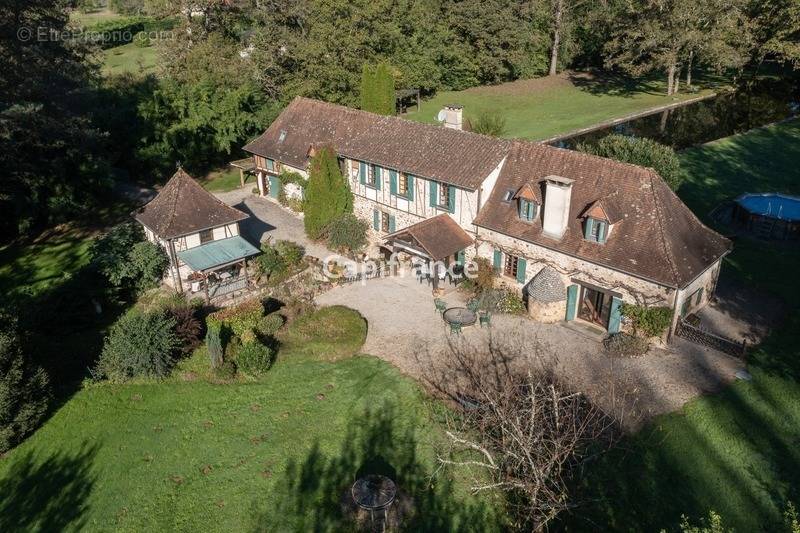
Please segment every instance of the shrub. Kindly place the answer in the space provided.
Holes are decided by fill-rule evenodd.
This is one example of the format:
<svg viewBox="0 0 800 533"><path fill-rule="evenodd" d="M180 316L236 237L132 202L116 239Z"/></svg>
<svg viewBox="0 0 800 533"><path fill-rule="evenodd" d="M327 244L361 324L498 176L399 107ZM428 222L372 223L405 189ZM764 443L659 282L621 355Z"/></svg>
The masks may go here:
<svg viewBox="0 0 800 533"><path fill-rule="evenodd" d="M134 41L137 47L145 48L151 46L151 41L147 32L142 31L138 33L134 36Z"/></svg>
<svg viewBox="0 0 800 533"><path fill-rule="evenodd" d="M142 312L134 309L122 316L111 328L104 345L97 367L98 375L114 381L123 381L133 377L164 377L170 370L174 361L174 352L179 346L179 341L175 333L175 320L163 311Z"/></svg>
<svg viewBox="0 0 800 533"><path fill-rule="evenodd" d="M263 304L258 300L251 300L237 306L225 308L216 312L209 316L210 321L217 321L224 327L229 328L233 335L240 337L246 332L255 330L258 326L264 314Z"/></svg>
<svg viewBox="0 0 800 533"><path fill-rule="evenodd" d="M521 297L516 291L506 290L500 290L499 297L497 304L497 310L502 313L515 314L515 315L524 314L526 310L525 304Z"/></svg>
<svg viewBox="0 0 800 533"><path fill-rule="evenodd" d="M274 313L264 317L260 320L256 329L257 333L265 337L269 337L274 336L283 324L285 319L280 314Z"/></svg>
<svg viewBox="0 0 800 533"><path fill-rule="evenodd" d="M17 444L37 427L47 411L51 396L47 375L42 368L31 363L22 348L22 339L19 333L15 319L7 315L0 315L0 377L0 453L4 452Z"/></svg>
<svg viewBox="0 0 800 533"><path fill-rule="evenodd" d="M473 132L495 137L501 137L507 132L507 126L505 117L499 113L495 112L483 112L475 119L469 122L469 127Z"/></svg>
<svg viewBox="0 0 800 533"><path fill-rule="evenodd" d="M257 377L265 373L271 366L274 354L270 348L257 342L245 343L238 352L236 359L236 366L241 373L249 377Z"/></svg>
<svg viewBox="0 0 800 533"><path fill-rule="evenodd" d="M278 240L275 245L275 249L285 265L290 268L297 266L301 263L305 253L304 247L292 241L284 240Z"/></svg>
<svg viewBox="0 0 800 533"><path fill-rule="evenodd" d="M604 137L595 144L586 144L582 143L577 146L578 150L583 152L633 164L653 168L673 190L677 190L684 178L680 168L680 161L675 152L671 147L663 145L650 139L631 137L615 134Z"/></svg>
<svg viewBox="0 0 800 533"><path fill-rule="evenodd" d="M649 343L646 339L625 333L618 333L608 336L603 342L604 346L608 352L612 355L620 357L634 357L643 355L648 351Z"/></svg>
<svg viewBox="0 0 800 533"><path fill-rule="evenodd" d="M286 206L293 211L297 213L300 213L304 211L304 202L301 198L292 197L286 200Z"/></svg>
<svg viewBox="0 0 800 533"><path fill-rule="evenodd" d="M184 303L180 304L173 304L167 307L167 312L175 321L175 326L174 331L179 343L179 347L178 351L181 356L186 356L191 354L201 343L202 325L195 315L195 309L188 304Z"/></svg>
<svg viewBox="0 0 800 533"><path fill-rule="evenodd" d="M312 160L306 193L304 225L306 233L311 239L318 239L327 225L335 218L345 213L352 212L353 196L347 182L342 174L335 154L330 147L322 147L315 155Z"/></svg>
<svg viewBox="0 0 800 533"><path fill-rule="evenodd" d="M367 231L369 227L367 222L360 219L351 213L346 213L333 219L328 225L324 232L330 248L336 251L349 251L356 252L362 249L367 243Z"/></svg>
<svg viewBox="0 0 800 533"><path fill-rule="evenodd" d="M667 307L648 307L637 305L623 303L621 307L621 314L630 319L635 333L641 332L648 337L658 337L664 334L670 326L672 321L673 313L671 309Z"/></svg>
<svg viewBox="0 0 800 533"><path fill-rule="evenodd" d="M158 245L145 241L141 227L137 224L131 222L116 225L104 236L96 240L90 248L90 255L92 263L96 269L104 275L112 286L119 289L142 292L158 285L164 274L169 264L169 259L163 249Z"/></svg>
<svg viewBox="0 0 800 533"><path fill-rule="evenodd" d="M223 355L224 349L222 341L222 326L220 322L212 320L207 321L206 344L211 368L215 369L220 367L223 361Z"/></svg>
<svg viewBox="0 0 800 533"><path fill-rule="evenodd" d="M283 259L275 248L266 242L261 245L262 254L257 257L257 266L260 272L268 276L280 275L286 271L287 267Z"/></svg>
<svg viewBox="0 0 800 533"><path fill-rule="evenodd" d="M218 366L213 368L214 375L219 379L227 381L234 379L236 377L237 367L233 360L226 360Z"/></svg>
<svg viewBox="0 0 800 533"><path fill-rule="evenodd" d="M479 257L474 260L477 267L477 273L473 279L476 289L480 292L493 289L496 274L490 261L485 258Z"/></svg>

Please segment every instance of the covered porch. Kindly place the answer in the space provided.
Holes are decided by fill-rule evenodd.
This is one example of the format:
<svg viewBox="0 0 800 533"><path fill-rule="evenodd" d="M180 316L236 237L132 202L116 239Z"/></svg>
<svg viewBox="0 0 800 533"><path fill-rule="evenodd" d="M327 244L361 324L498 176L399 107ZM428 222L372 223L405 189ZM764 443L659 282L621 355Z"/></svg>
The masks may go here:
<svg viewBox="0 0 800 533"><path fill-rule="evenodd" d="M449 275L452 282L463 277L463 268L465 260L465 249L475 241L447 214L442 214L407 227L386 236L385 241L386 245L392 252L410 255L413 263L419 264L420 272L432 281L434 292L439 289L440 283L445 281Z"/></svg>
<svg viewBox="0 0 800 533"><path fill-rule="evenodd" d="M247 269L247 259L260 253L258 249L240 236L236 236L214 241L189 249L177 252L177 258L191 270L187 276L185 288L192 294L203 294L208 303L213 299L243 291L249 290L250 281Z"/></svg>

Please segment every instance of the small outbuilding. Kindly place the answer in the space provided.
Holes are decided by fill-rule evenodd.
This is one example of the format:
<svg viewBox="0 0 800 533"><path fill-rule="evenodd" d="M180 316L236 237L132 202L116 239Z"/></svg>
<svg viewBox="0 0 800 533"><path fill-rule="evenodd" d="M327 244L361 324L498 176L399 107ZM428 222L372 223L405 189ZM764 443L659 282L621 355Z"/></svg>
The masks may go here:
<svg viewBox="0 0 800 533"><path fill-rule="evenodd" d="M529 315L535 320L546 323L554 323L564 319L566 308L566 287L559 273L549 266L544 266L531 280L527 287Z"/></svg>
<svg viewBox="0 0 800 533"><path fill-rule="evenodd" d="M240 235L239 223L250 216L245 213L226 204L207 191L183 169L178 169L154 199L133 213L133 217L143 226L147 239L162 246L166 251L170 261L169 276L164 280L179 292L202 293L208 299L246 290L249 283L247 272L247 259L261 252Z"/></svg>

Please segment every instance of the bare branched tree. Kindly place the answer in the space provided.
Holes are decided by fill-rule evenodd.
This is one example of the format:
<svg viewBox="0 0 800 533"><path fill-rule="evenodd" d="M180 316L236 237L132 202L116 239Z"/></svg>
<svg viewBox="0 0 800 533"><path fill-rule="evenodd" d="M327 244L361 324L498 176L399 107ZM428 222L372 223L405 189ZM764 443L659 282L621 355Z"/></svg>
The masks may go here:
<svg viewBox="0 0 800 533"><path fill-rule="evenodd" d="M605 449L611 444L618 425L615 419L593 404L581 392L569 389L555 374L556 358L542 342L519 332L498 337L490 335L472 344L461 337L450 341L444 352L434 354L422 352L418 357L428 385L436 392L451 400L459 408L446 415L447 446L437 455L441 468L457 468L470 477L472 492L502 491L514 526L526 530L541 530L561 512L575 505L568 493L569 474L592 454Z"/></svg>

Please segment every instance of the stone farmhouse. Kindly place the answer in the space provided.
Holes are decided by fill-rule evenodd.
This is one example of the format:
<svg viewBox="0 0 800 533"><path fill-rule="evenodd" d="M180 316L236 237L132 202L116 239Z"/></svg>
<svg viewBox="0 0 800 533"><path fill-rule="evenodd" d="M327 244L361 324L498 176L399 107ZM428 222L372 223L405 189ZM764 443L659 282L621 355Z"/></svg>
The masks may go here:
<svg viewBox="0 0 800 533"><path fill-rule="evenodd" d="M333 146L354 195L354 213L371 223L370 240L387 251L402 251L430 260L462 263L479 256L491 261L504 284L523 293L532 316L541 321L584 320L614 333L620 329L620 304L624 302L671 307L676 319L706 304L714 292L723 257L731 250L731 242L703 225L652 169L526 141L499 139L461 130L461 108L453 105L443 109L444 126L423 124L298 97L283 111L266 132L243 148L253 156L260 194L265 195L279 185L277 177L283 169L306 175L311 157L319 145Z"/></svg>

